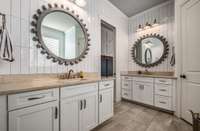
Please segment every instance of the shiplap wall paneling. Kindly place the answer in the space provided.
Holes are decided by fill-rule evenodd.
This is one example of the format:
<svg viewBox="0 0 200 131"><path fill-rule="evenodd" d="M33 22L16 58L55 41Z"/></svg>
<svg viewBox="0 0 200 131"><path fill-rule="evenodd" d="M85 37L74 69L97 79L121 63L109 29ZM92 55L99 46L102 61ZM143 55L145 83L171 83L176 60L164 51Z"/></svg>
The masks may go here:
<svg viewBox="0 0 200 131"><path fill-rule="evenodd" d="M91 72L99 72L100 65L99 64L100 58L99 56L100 52L100 48L95 48L99 46L99 41L97 41L97 37L94 32L98 32L96 27L97 25L97 21L96 0L87 0L87 7L81 8L70 2L66 0L5 0L0 0L0 12L5 13L7 17L7 26L10 33L13 44L14 53L15 61L12 63L5 62L0 59L0 74L18 74L41 73L51 73L66 72L70 69L74 69L76 72L81 70ZM61 66L46 59L44 55L41 55L39 50L35 47L36 42L35 44L32 40L32 35L30 32L30 24L33 15L39 7L40 9L42 5L47 5L48 3L52 3L62 4L68 7L73 10L83 18L85 23L86 23L90 33L91 37L91 45L89 53L86 58L82 62L77 65L65 67L66 66Z"/></svg>
<svg viewBox="0 0 200 131"><path fill-rule="evenodd" d="M145 68L141 67L134 62L131 55L131 50L132 46L136 43L133 43L142 36L146 34L156 33L164 36L167 40L170 46L170 49L168 58L161 64L155 67L149 68L148 69L148 70L153 71L174 71L174 66L173 68L170 64L170 61L172 53L172 48L174 44L174 5L173 1L170 1L165 3L148 10L134 16L129 19L129 63L129 70L135 71L140 70L145 70ZM153 23L155 17L160 24L160 25L156 27L138 32L136 32L137 29L139 24L145 25L146 22Z"/></svg>
<svg viewBox="0 0 200 131"><path fill-rule="evenodd" d="M24 74L47 73L55 73L66 72L70 69L74 69L76 72L82 70L85 72L98 72L100 75L101 67L100 69L101 43L101 20L105 21L116 27L116 58L117 82L116 87L117 101L121 100L120 99L120 71L124 70L128 70L128 18L107 0L86 0L87 4L84 8L81 8L72 3L67 0L0 0L0 12L7 14L7 25L13 42L14 50L15 62L11 63L5 62L0 59L0 74ZM49 3L53 3L62 4L69 7L75 11L84 21L87 25L89 32L91 36L91 43L90 50L87 56L83 61L76 65L67 67L58 65L57 63L53 63L45 58L45 56L40 54L40 50L35 47L36 42L35 44L32 40L32 35L30 32L30 24L33 15L39 7L40 9L42 4L46 4Z"/></svg>

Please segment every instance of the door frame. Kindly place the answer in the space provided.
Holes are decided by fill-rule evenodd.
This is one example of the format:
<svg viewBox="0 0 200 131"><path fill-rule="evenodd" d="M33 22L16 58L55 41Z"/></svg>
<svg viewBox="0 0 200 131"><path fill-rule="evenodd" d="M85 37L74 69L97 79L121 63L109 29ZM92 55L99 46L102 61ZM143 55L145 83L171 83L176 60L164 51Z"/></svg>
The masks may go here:
<svg viewBox="0 0 200 131"><path fill-rule="evenodd" d="M114 73L114 77L116 77L117 70L116 59L116 54L117 50L116 46L117 48L116 41L116 30L117 32L116 27L102 19L100 21L100 31L101 33L102 26L103 26L113 31L114 33L114 59L113 64L114 68L113 69ZM114 94L113 98L114 96L113 101L116 102L117 102L117 91L116 87L117 85L116 80L114 80L114 90L113 88L114 92ZM100 39L102 37L100 32ZM102 46L102 42L101 40L101 44Z"/></svg>

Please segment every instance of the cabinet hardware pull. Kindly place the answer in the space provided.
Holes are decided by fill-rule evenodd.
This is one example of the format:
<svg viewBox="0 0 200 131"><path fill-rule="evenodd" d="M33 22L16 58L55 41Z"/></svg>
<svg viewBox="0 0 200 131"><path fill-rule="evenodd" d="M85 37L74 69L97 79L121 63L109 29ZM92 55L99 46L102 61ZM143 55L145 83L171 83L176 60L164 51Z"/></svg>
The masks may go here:
<svg viewBox="0 0 200 131"><path fill-rule="evenodd" d="M124 95L128 96L128 93L124 93Z"/></svg>
<svg viewBox="0 0 200 131"><path fill-rule="evenodd" d="M167 82L164 80L158 80L161 82Z"/></svg>
<svg viewBox="0 0 200 131"><path fill-rule="evenodd" d="M159 101L161 102L158 103L165 104L167 103L165 102Z"/></svg>
<svg viewBox="0 0 200 131"><path fill-rule="evenodd" d="M160 89L160 91L164 91L164 92L168 90L164 89Z"/></svg>
<svg viewBox="0 0 200 131"><path fill-rule="evenodd" d="M59 118L58 117L58 107L55 107L55 119Z"/></svg>
<svg viewBox="0 0 200 131"><path fill-rule="evenodd" d="M124 86L128 86L128 84L124 84Z"/></svg>
<svg viewBox="0 0 200 131"><path fill-rule="evenodd" d="M41 99L46 97L44 96L40 96L42 97L36 97L28 98L29 101Z"/></svg>
<svg viewBox="0 0 200 131"><path fill-rule="evenodd" d="M109 86L111 84L106 84L103 86Z"/></svg>
<svg viewBox="0 0 200 131"><path fill-rule="evenodd" d="M84 109L86 109L87 104L85 98L84 101Z"/></svg>
<svg viewBox="0 0 200 131"><path fill-rule="evenodd" d="M83 108L83 102L84 101L80 100L80 110L84 109Z"/></svg>
<svg viewBox="0 0 200 131"><path fill-rule="evenodd" d="M102 95L100 93L100 103L102 103Z"/></svg>

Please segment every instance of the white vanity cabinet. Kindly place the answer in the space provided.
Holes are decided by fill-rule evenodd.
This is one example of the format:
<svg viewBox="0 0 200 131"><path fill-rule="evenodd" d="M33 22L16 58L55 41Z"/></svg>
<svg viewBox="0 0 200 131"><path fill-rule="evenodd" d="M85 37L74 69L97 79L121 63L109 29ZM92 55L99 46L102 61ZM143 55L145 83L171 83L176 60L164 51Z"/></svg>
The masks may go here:
<svg viewBox="0 0 200 131"><path fill-rule="evenodd" d="M113 105L114 107L113 98L113 94L114 82L112 81L102 81L104 82L100 82L99 87L99 124L100 124L111 118L113 115Z"/></svg>
<svg viewBox="0 0 200 131"><path fill-rule="evenodd" d="M6 96L0 96L0 131L7 131L7 104L6 101L7 103Z"/></svg>
<svg viewBox="0 0 200 131"><path fill-rule="evenodd" d="M105 80L99 82L86 84L82 84L71 86L42 90L21 93L15 94L10 94L6 96L0 96L0 131L89 131L93 129L113 116L113 96L114 80ZM8 115L8 120L6 119Z"/></svg>
<svg viewBox="0 0 200 131"><path fill-rule="evenodd" d="M59 100L58 102L59 97L58 92L59 94L59 89L51 89L49 90L39 91L33 92L23 93L11 95L8 95L8 104L10 108L9 109L9 131L59 131Z"/></svg>
<svg viewBox="0 0 200 131"><path fill-rule="evenodd" d="M61 88L61 105L60 103L61 110L60 114L61 118L60 121L61 131L88 131L94 128L98 125L98 83L93 83L91 84L87 84L74 86Z"/></svg>
<svg viewBox="0 0 200 131"><path fill-rule="evenodd" d="M138 76L140 77L134 76L122 76L122 84L121 88L122 92L122 98L127 100L131 100L137 102L153 106L170 111L175 111L176 105L176 81L175 79L163 78L158 78L144 77Z"/></svg>

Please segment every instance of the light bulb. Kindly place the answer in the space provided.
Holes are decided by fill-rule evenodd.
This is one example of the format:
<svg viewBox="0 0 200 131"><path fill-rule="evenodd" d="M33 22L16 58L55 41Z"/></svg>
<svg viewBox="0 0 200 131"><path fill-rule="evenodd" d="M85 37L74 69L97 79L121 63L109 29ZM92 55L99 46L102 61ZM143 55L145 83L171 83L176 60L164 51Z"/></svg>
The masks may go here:
<svg viewBox="0 0 200 131"><path fill-rule="evenodd" d="M78 6L83 7L86 5L86 1L84 0L75 0L75 2Z"/></svg>
<svg viewBox="0 0 200 131"><path fill-rule="evenodd" d="M148 29L151 28L151 24L150 24L147 22L144 28L144 29Z"/></svg>

